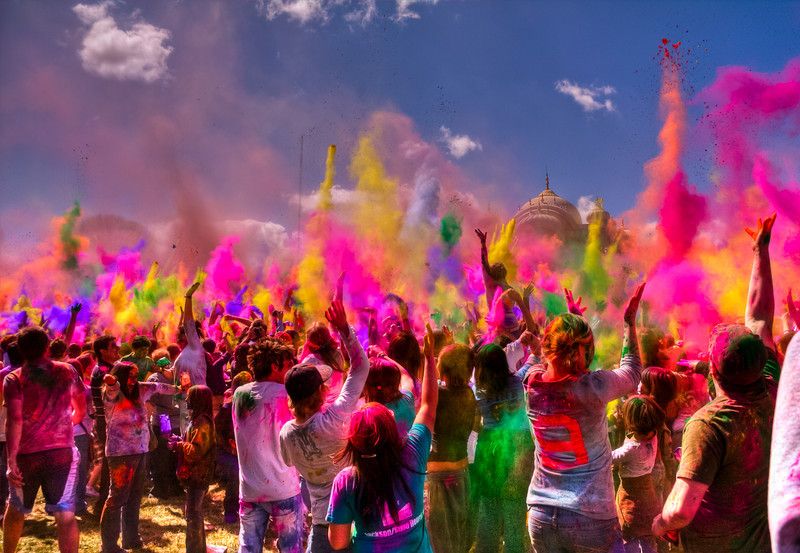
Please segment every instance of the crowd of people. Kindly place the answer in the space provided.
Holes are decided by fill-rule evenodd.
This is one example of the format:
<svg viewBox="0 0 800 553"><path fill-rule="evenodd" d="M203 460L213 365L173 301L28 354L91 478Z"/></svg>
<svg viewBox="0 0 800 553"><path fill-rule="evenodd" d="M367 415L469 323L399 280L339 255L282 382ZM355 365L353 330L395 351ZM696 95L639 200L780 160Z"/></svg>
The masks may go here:
<svg viewBox="0 0 800 553"><path fill-rule="evenodd" d="M800 552L800 478L795 467L800 451L800 425L795 423L800 375L800 315L789 291L781 335L773 327L775 310L769 252L774 215L752 232L754 261L743 321L721 321L710 334L707 350L693 351L657 329L639 327L637 315L646 288L644 281L633 291L622 315L622 346L617 366L596 368L593 330L581 300L565 289L567 310L540 327L529 308L530 287L519 292L506 281L505 266L488 262L485 233L478 230L487 301L496 324L460 343L446 326L415 331L402 299L396 314L379 321L372 315L366 340L360 340L343 304L341 280L322 322L287 324L277 311L264 318L240 319L215 308L208 320L196 321L193 300L199 282L187 289L180 331L170 344L145 336L96 335L83 344L72 343L69 327L61 337L34 325L3 337L1 449L4 552L14 553L40 488L47 512L54 515L61 552L79 551L79 516L99 518L103 553L119 553L144 546L139 531L141 501L146 492L158 498L185 496L186 552L206 553L205 507L222 508L225 522L239 525L239 552L259 552L274 539L280 552L536 552ZM206 338L210 326L223 323L239 332L219 342ZM206 500L210 484L218 481L225 494L221 507Z"/></svg>

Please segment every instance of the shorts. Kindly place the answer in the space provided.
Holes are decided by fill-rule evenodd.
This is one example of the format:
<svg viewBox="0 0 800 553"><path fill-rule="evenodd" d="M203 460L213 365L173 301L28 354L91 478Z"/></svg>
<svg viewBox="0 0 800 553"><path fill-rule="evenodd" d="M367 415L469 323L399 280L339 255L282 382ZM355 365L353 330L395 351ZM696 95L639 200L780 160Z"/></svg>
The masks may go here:
<svg viewBox="0 0 800 553"><path fill-rule="evenodd" d="M45 508L47 512L75 512L76 487L78 468L80 457L76 447L47 450L28 454L18 454L17 459L17 465L22 474L23 484L21 488L10 484L9 502L19 512L26 514L31 512L40 486L45 500Z"/></svg>

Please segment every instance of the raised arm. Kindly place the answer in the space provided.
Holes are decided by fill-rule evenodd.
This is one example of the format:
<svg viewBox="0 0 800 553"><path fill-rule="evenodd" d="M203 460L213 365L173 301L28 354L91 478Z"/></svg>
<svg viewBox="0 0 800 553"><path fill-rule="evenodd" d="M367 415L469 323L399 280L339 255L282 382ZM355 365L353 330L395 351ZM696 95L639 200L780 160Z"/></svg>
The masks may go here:
<svg viewBox="0 0 800 553"><path fill-rule="evenodd" d="M200 287L200 282L196 282L186 291L185 298L183 320L182 322L188 345L189 348L196 349L202 347L198 336L193 313L193 294Z"/></svg>
<svg viewBox="0 0 800 553"><path fill-rule="evenodd" d="M639 346L636 329L636 319L639 306L646 283L641 283L636 289L629 301L624 313L624 328L622 354L619 368L609 371L596 371L590 375L600 385L595 389L599 396L607 402L636 390L641 378L642 369L639 350Z"/></svg>
<svg viewBox="0 0 800 553"><path fill-rule="evenodd" d="M68 345L71 344L76 324L78 314L82 307L80 302L74 302L70 307L70 318L67 326L64 332L64 340Z"/></svg>
<svg viewBox="0 0 800 553"><path fill-rule="evenodd" d="M774 314L774 297L769 250L769 244L776 215L774 214L763 221L759 218L757 231L745 229L748 234L754 239L754 256L748 293L745 315L745 324L751 331L760 336L765 346L774 351L776 350L772 333Z"/></svg>
<svg viewBox="0 0 800 553"><path fill-rule="evenodd" d="M369 361L355 333L349 326L343 304L340 300L334 300L325 314L327 320L338 333L350 359L351 367L341 390L332 408L335 412L348 412L354 409L364 387L369 371Z"/></svg>
<svg viewBox="0 0 800 553"><path fill-rule="evenodd" d="M477 228L476 227L475 232L479 239L481 247L481 264L486 296L487 304L491 305L497 285L496 280L491 276L490 267L488 256L487 237L487 233Z"/></svg>
<svg viewBox="0 0 800 553"><path fill-rule="evenodd" d="M538 333L538 326L531 314L529 306L521 294L513 288L509 288L504 292L504 296L517 305L522 313L526 325L526 329L534 333Z"/></svg>
<svg viewBox="0 0 800 553"><path fill-rule="evenodd" d="M423 350L425 359L424 372L422 379L421 399L420 406L414 421L415 424L423 424L433 433L436 416L436 410L438 402L438 369L434 361L434 335L429 323L427 324Z"/></svg>
<svg viewBox="0 0 800 553"><path fill-rule="evenodd" d="M106 374L103 378L104 389L103 390L103 399L108 401L112 401L116 400L120 392L120 385L117 379L114 375L110 374Z"/></svg>
<svg viewBox="0 0 800 553"><path fill-rule="evenodd" d="M789 317L789 326L793 325L796 328L800 329L800 303L797 303L793 300L791 288L788 290L786 302L787 306L787 310Z"/></svg>

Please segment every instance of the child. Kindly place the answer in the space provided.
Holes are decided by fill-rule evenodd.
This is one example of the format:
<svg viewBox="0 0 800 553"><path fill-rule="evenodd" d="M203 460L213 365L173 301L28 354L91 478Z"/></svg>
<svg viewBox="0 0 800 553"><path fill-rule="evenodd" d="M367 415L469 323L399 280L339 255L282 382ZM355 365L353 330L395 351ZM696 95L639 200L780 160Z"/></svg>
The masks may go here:
<svg viewBox="0 0 800 553"><path fill-rule="evenodd" d="M623 406L623 419L626 431L626 437L623 445L612 452L612 461L619 474L620 482L616 497L616 508L619 521L622 529L626 552L656 553L657 549L656 541L651 532L651 522L660 512L662 505L657 495L652 473L658 451L658 439L656 433L664 424L665 413L650 396L637 395L628 399Z"/></svg>
<svg viewBox="0 0 800 553"><path fill-rule="evenodd" d="M188 391L186 401L187 408L190 413L190 423L182 440L172 442L173 446L179 453L178 478L186 488L186 553L206 553L203 505L203 501L212 478L214 466L214 426L212 417L213 411L213 392L205 385L194 385Z"/></svg>
<svg viewBox="0 0 800 553"><path fill-rule="evenodd" d="M371 358L369 372L364 389L364 398L367 403L373 402L380 403L387 407L394 415L401 439L406 436L415 418L415 401L413 393L414 382L408 373L397 363L386 356Z"/></svg>

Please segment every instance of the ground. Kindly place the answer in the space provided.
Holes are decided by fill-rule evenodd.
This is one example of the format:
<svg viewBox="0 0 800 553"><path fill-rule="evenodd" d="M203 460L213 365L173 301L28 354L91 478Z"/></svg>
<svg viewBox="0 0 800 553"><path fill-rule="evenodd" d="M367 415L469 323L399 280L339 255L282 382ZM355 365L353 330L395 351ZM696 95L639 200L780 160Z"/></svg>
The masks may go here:
<svg viewBox="0 0 800 553"><path fill-rule="evenodd" d="M185 519L183 513L183 499L159 500L148 496L143 500L140 518L140 532L146 547L134 551L152 553L176 553L185 551ZM46 515L40 496L32 514L26 520L25 529L18 549L19 553L51 553L57 550L57 541L53 518ZM214 532L207 532L207 544L227 546L229 553L235 553L238 546L238 524L224 525L222 518L222 501L223 493L216 485L212 485L207 499L205 520L218 528ZM80 552L95 553L100 552L100 538L98 521L90 517L79 517L80 537Z"/></svg>

